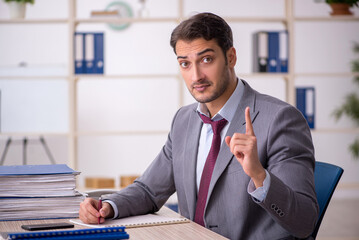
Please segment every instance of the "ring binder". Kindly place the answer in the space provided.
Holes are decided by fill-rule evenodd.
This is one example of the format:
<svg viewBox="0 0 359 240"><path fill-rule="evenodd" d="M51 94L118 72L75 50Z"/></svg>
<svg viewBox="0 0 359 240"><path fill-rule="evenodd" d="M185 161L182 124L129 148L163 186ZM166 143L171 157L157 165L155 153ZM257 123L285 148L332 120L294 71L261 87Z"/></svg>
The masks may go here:
<svg viewBox="0 0 359 240"><path fill-rule="evenodd" d="M92 239L99 239L104 240L109 239L129 239L129 234L125 231L125 227L107 227L109 228L86 229L73 230L57 231L48 231L25 233L9 233L6 239L13 240L23 240L27 239L32 240L45 240L50 239L50 240L54 239L59 240L69 240Z"/></svg>

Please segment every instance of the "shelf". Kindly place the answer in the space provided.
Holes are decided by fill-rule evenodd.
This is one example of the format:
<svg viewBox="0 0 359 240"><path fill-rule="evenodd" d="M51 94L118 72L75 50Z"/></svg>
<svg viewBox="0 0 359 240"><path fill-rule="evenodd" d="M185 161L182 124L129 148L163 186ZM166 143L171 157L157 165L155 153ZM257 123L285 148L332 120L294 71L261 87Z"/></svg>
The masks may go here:
<svg viewBox="0 0 359 240"><path fill-rule="evenodd" d="M133 135L161 135L165 134L166 135L170 132L168 131L159 130L157 131L91 131L85 132L85 131L76 133L74 134L78 137L91 136L114 136Z"/></svg>
<svg viewBox="0 0 359 240"><path fill-rule="evenodd" d="M117 75L111 75L93 74L78 74L74 76L76 80L89 79L128 79L126 78L135 79L141 79L160 78L178 78L179 75L177 74L137 74Z"/></svg>
<svg viewBox="0 0 359 240"><path fill-rule="evenodd" d="M297 73L293 75L296 77L354 77L359 76L359 72L351 73L353 72L347 72L337 73L333 72L335 73Z"/></svg>
<svg viewBox="0 0 359 240"><path fill-rule="evenodd" d="M101 18L95 17L97 18L83 18L73 20L76 24L83 23L93 23L91 24L100 23L135 23L158 22L172 22L179 23L181 20L178 18ZM67 23L70 21L67 19L1 19L0 24L44 24ZM242 22L246 23L251 22L283 22L283 23L287 22L286 18L270 17L227 17L226 20L230 22Z"/></svg>
<svg viewBox="0 0 359 240"><path fill-rule="evenodd" d="M143 79L164 78L175 78L179 79L179 75L177 74L152 74L140 75L136 74L120 75L112 75L92 74L83 74L79 75L73 75L73 77L65 76L0 76L0 81L3 80L15 80L19 79L24 80L22 79L29 80L64 80L75 79L76 81L83 80L94 80L104 79L102 80L111 79L119 80L128 79Z"/></svg>
<svg viewBox="0 0 359 240"><path fill-rule="evenodd" d="M149 22L176 22L176 23L180 22L180 18L89 18L85 19L76 19L75 22L78 23L128 23ZM225 17L225 20L231 22L246 22L244 23L253 22L287 22L286 18L270 17Z"/></svg>
<svg viewBox="0 0 359 240"><path fill-rule="evenodd" d="M177 18L105 18L95 17L97 18L92 18L76 19L75 22L76 24L83 23L135 23L156 22L175 22L175 23L179 22L179 19Z"/></svg>
<svg viewBox="0 0 359 240"><path fill-rule="evenodd" d="M13 137L36 137L43 136L60 137L68 137L69 135L68 133L58 132L20 132L2 132L1 134L0 132L0 136Z"/></svg>
<svg viewBox="0 0 359 240"><path fill-rule="evenodd" d="M339 183L338 185L338 189L344 190L347 189L359 189L359 183L355 182L346 182L344 183Z"/></svg>
<svg viewBox="0 0 359 240"><path fill-rule="evenodd" d="M279 78L277 77L284 78L288 78L289 76L289 74L287 73L255 73L239 73L241 72L237 73L238 77L249 78L247 77L260 78Z"/></svg>
<svg viewBox="0 0 359 240"><path fill-rule="evenodd" d="M287 20L284 16L283 18L277 17L224 17L225 20L229 22L241 22L245 23L252 22L261 22L259 23L268 22L281 22L286 23L287 21Z"/></svg>
<svg viewBox="0 0 359 240"><path fill-rule="evenodd" d="M129 79L127 78L134 79L141 79L162 78L181 78L179 74L125 74L121 75L121 74L117 75L95 74L76 74L72 76L77 80L88 79ZM246 77L265 78L279 78L277 77L286 78L290 77L288 73L240 73L240 71L237 75L244 78ZM37 79L35 80L42 79L66 79L70 77L66 75L62 76L53 76L47 75L49 76L0 76L0 80L3 79ZM309 73L307 74L296 74L296 76L315 76L320 75L327 76L329 74ZM334 75L343 76L354 76L359 74L345 73L333 73Z"/></svg>
<svg viewBox="0 0 359 240"><path fill-rule="evenodd" d="M56 24L63 23L67 23L70 21L67 19L2 19L1 21L0 19L0 24Z"/></svg>
<svg viewBox="0 0 359 240"><path fill-rule="evenodd" d="M336 129L332 128L321 128L317 129L311 129L312 133L333 133L340 134L338 133L351 134L359 134L359 128L340 128Z"/></svg>
<svg viewBox="0 0 359 240"><path fill-rule="evenodd" d="M66 79L70 78L66 75L62 76L53 76L47 75L49 76L0 76L0 80L22 79L26 79L31 80L31 79L36 80L43 80L54 79L52 80L61 79Z"/></svg>
<svg viewBox="0 0 359 240"><path fill-rule="evenodd" d="M88 79L141 79L162 78L179 78L179 74L135 74L117 75L95 74L77 74L72 76L77 80ZM344 72L339 73L333 72L335 73L295 73L293 77L354 77L359 76L359 71L358 73ZM290 77L288 73L242 73L238 72L238 77L246 78L250 77L257 78L279 78L277 77L286 78ZM43 76L22 76L0 76L0 80L19 79L29 79L29 80L33 79L37 80L56 79L68 79L69 77L68 75L58 76L49 76L51 75Z"/></svg>
<svg viewBox="0 0 359 240"><path fill-rule="evenodd" d="M180 22L180 18L99 18L89 18L75 19L75 23L126 23L165 22ZM63 23L67 23L70 21L67 19L1 19L0 24L50 24ZM287 21L286 17L281 18L275 17L225 17L225 20L229 22L242 22L246 23L251 22L281 22L286 23ZM302 21L359 21L359 16L328 16L326 17L295 17L294 20L299 22Z"/></svg>
<svg viewBox="0 0 359 240"><path fill-rule="evenodd" d="M114 75L90 74L72 75L76 80L89 79L141 79L162 78L179 78L179 74L136 74ZM359 73L297 73L293 75L296 77L352 77L359 76ZM257 78L277 78L279 77L284 78L288 78L290 74L284 73L238 73L237 76L244 78L250 77ZM70 78L66 75L62 76L53 76L47 75L49 76L0 76L0 80L17 79L29 79L29 80L33 79L37 80L58 79L66 79Z"/></svg>
<svg viewBox="0 0 359 240"><path fill-rule="evenodd" d="M136 130L138 131L122 131L117 130L113 131L81 131L74 134L77 137L94 136L111 136L144 135L167 135L169 131L168 130L146 131ZM68 137L69 135L68 133L56 132L24 132L20 133L14 132L4 132L0 134L1 137L37 137L41 136L54 137ZM312 133L330 133L359 134L359 128L340 128L336 129L330 128L320 128L318 129L311 129Z"/></svg>
<svg viewBox="0 0 359 240"><path fill-rule="evenodd" d="M327 16L325 17L296 17L295 16L294 21L299 21L297 22L304 21L312 22L319 21L326 21L330 22L337 21L359 21L359 17L357 16Z"/></svg>

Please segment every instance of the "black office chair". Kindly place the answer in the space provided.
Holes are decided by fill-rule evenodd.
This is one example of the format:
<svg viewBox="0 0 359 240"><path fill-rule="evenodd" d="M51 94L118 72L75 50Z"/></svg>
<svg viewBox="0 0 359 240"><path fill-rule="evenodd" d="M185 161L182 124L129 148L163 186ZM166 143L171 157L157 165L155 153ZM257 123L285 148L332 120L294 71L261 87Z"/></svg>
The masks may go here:
<svg viewBox="0 0 359 240"><path fill-rule="evenodd" d="M321 162L316 161L314 176L315 180L315 188L318 202L319 206L319 216L317 221L316 226L311 236L315 239L317 235L320 226L324 215L337 185L344 171L341 167L332 164Z"/></svg>

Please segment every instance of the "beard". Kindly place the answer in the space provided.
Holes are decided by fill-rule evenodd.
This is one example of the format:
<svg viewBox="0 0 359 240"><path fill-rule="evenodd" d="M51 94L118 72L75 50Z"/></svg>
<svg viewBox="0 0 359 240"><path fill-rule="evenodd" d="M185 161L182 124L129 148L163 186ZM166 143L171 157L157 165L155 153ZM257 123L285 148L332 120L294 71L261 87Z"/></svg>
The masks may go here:
<svg viewBox="0 0 359 240"><path fill-rule="evenodd" d="M223 74L220 80L214 90L209 94L202 93L196 94L194 88L196 85L200 85L204 84L209 85L209 88L213 87L213 83L210 81L206 79L201 80L200 83L195 83L191 85L191 89L190 92L197 102L202 103L208 103L213 101L223 95L223 94L227 89L229 85L230 81L229 72L224 69Z"/></svg>

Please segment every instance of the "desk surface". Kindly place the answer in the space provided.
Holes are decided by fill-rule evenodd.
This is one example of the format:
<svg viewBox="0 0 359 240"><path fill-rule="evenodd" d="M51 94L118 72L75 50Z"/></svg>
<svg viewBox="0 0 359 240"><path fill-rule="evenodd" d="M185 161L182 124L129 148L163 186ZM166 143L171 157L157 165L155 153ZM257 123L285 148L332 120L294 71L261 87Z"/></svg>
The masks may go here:
<svg viewBox="0 0 359 240"><path fill-rule="evenodd" d="M227 239L193 222L188 222L190 223L186 223L167 225L155 226L135 228L127 228L126 231L130 236L130 239L139 240L153 240L151 239L161 240L161 239L165 240L192 239L204 239L208 240L213 239ZM0 221L0 232L27 232L21 228L21 225L28 224L34 224L49 223L69 221L66 219L50 219L46 220L35 220L13 221ZM158 212L162 215L167 216L178 216L178 214L166 207L164 207ZM75 229L83 229L87 227L75 225Z"/></svg>

